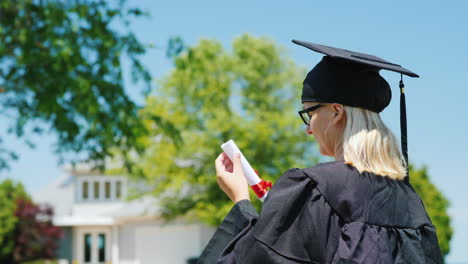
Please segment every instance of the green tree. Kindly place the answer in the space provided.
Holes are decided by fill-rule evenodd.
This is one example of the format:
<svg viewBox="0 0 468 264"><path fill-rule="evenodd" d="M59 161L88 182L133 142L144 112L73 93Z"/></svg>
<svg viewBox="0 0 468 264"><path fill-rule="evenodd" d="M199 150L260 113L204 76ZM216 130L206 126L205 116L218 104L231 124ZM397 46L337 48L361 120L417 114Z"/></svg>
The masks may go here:
<svg viewBox="0 0 468 264"><path fill-rule="evenodd" d="M453 230L450 224L450 217L447 212L449 206L449 202L435 185L431 183L427 170L427 167L417 168L410 166L410 178L411 184L415 190L420 196L424 203L427 212L436 229L439 245L443 255L445 256L450 252L449 243L453 234Z"/></svg>
<svg viewBox="0 0 468 264"><path fill-rule="evenodd" d="M244 35L235 39L232 51L225 50L219 42L214 40L201 40L199 44L184 51L174 58L175 69L161 81L155 92L147 100L147 104L139 114L152 134L141 138L139 143L147 146L144 154L137 158L139 173L132 174L135 179L146 180L148 188L147 192L158 196L161 200L164 215L170 218L182 214L212 225L219 224L232 205L226 196L217 186L215 176L214 161L221 152L220 144L232 138L264 179L273 181L290 167L312 165L316 159L316 149L307 140L302 122L296 112L303 105L298 101L302 78L305 72L283 55L282 49L276 46L271 40Z"/></svg>
<svg viewBox="0 0 468 264"><path fill-rule="evenodd" d="M16 183L9 179L7 179L0 183L0 263L10 263L12 258L13 251L15 246L15 242L14 233L19 220L15 215L15 212L17 208L17 200L22 199L30 200L30 198L24 189L23 185L20 183Z"/></svg>
<svg viewBox="0 0 468 264"><path fill-rule="evenodd" d="M52 0L20 0L16 1L0 0L0 117L11 122L10 126L1 125L7 132L23 138L26 132L36 133L40 134L48 130L57 134L56 151L64 161L65 154L81 152L88 154L88 158L100 162L109 154L109 149L116 146L124 150L131 148L135 150L140 149L134 140L144 132L144 128L136 117L138 108L129 98L124 90L121 59L124 55L130 62L133 81L143 80L148 85L150 77L138 57L145 53L145 48L128 28L130 18L144 15L140 9L126 7L124 0L110 2L103 0L58 1ZM2 147L0 137L0 170L7 168L10 161L17 158L16 153ZM25 139L30 146L34 144ZM114 30L117 26L123 30Z"/></svg>

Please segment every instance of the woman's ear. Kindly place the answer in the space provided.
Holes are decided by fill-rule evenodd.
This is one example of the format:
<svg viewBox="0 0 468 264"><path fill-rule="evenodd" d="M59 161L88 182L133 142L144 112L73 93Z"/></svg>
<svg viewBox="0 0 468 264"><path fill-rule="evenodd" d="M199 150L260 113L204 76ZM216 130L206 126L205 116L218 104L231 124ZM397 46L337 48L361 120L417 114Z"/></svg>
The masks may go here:
<svg viewBox="0 0 468 264"><path fill-rule="evenodd" d="M343 106L339 104L332 104L333 116L334 114L333 124L337 124L344 119L345 111Z"/></svg>

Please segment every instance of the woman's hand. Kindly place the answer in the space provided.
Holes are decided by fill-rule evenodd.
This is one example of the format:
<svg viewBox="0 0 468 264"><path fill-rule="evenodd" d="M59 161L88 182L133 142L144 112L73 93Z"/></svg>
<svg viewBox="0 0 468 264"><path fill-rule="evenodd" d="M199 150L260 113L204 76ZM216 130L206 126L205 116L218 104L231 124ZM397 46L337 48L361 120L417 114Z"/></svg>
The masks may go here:
<svg viewBox="0 0 468 264"><path fill-rule="evenodd" d="M223 151L218 157L215 162L216 172L217 178L217 182L220 187L228 196L234 203L245 199L250 200L247 181L246 180L241 165L240 153L236 153L233 162L229 159L227 155Z"/></svg>

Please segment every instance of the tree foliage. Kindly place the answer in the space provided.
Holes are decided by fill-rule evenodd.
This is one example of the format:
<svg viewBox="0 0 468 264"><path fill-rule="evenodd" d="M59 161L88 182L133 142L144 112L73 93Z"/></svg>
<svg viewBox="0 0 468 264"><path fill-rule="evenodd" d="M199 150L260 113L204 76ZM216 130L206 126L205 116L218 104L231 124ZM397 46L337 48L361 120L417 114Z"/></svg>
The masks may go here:
<svg viewBox="0 0 468 264"><path fill-rule="evenodd" d="M138 57L145 53L145 48L128 28L130 18L144 15L140 9L127 8L124 0L111 2L103 0L91 1L20 0L16 1L0 0L0 115L12 124L0 126L9 133L22 137L28 132L40 134L48 130L58 135L56 150L64 159L64 154L82 152L87 153L89 158L101 162L113 146L125 150L130 148L138 150L135 139L144 132L143 126L136 117L138 108L125 93L122 77L122 56L126 56L131 63L133 81L142 80L148 84L150 77ZM0 146L0 169L8 168L9 161L17 158L16 153ZM117 25L128 30L114 30ZM25 139L28 144L34 144Z"/></svg>
<svg viewBox="0 0 468 264"><path fill-rule="evenodd" d="M15 183L14 181L7 179L0 183L0 263L10 263L12 255L15 245L14 233L16 229L18 222L18 218L14 215L17 208L17 200L22 199L30 199L28 194L26 193L22 184L20 183Z"/></svg>
<svg viewBox="0 0 468 264"><path fill-rule="evenodd" d="M58 241L62 233L60 228L53 226L52 222L53 214L53 209L47 205L38 205L34 203L24 189L23 185L8 179L0 183L0 263L22 263L25 261L41 259L49 259L55 257Z"/></svg>
<svg viewBox="0 0 468 264"><path fill-rule="evenodd" d="M56 257L56 251L58 247L58 242L62 235L62 230L58 227L54 226L52 222L53 216L53 208L48 205L38 205L27 199L17 199L17 208L15 211L15 215L19 220L16 227L15 234L15 246L13 252L13 259L14 263L23 263L27 261L42 259L52 259Z"/></svg>
<svg viewBox="0 0 468 264"><path fill-rule="evenodd" d="M410 165L410 178L411 184L423 201L427 212L432 222L435 226L440 248L443 255L446 256L450 250L450 241L453 234L453 230L450 224L450 217L447 212L449 206L449 202L435 185L430 182L429 175L427 171L427 167L423 167L417 169Z"/></svg>
<svg viewBox="0 0 468 264"><path fill-rule="evenodd" d="M147 181L147 192L158 196L161 200L164 215L170 218L180 215L186 215L212 225L218 224L233 205L217 186L214 168L214 160L222 151L219 145L232 138L264 179L273 181L290 167L312 165L315 149L307 140L302 123L296 111L302 107L301 102L297 100L304 72L283 55L281 48L277 47L271 40L244 35L235 39L230 50L225 50L217 40L201 40L196 46L188 48L174 58L175 69L161 81L157 89L148 99L146 105L140 114L151 135L140 138L142 144L147 146L144 154L137 158L139 173L132 176L136 179ZM161 123L158 119L167 120Z"/></svg>

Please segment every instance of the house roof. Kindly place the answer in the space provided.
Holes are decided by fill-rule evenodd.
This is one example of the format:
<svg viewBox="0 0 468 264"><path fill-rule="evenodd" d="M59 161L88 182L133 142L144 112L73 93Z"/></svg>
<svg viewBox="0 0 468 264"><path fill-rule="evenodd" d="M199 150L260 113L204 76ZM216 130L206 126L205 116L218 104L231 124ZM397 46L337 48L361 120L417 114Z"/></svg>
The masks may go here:
<svg viewBox="0 0 468 264"><path fill-rule="evenodd" d="M69 215L72 213L72 209L74 201L74 188L73 184L74 180L73 176L68 174L64 174L60 176L60 177L37 192L32 194L33 200L37 203L46 203L52 205L54 209L54 215Z"/></svg>

